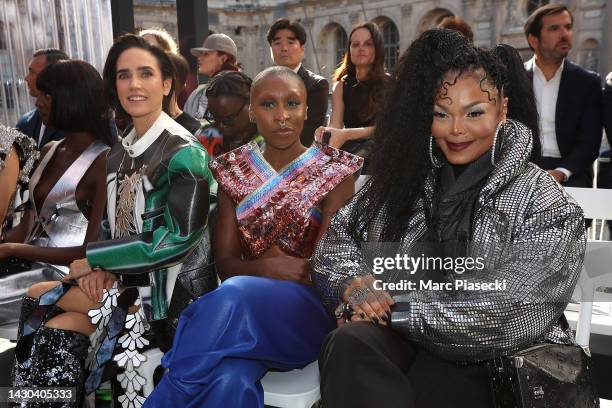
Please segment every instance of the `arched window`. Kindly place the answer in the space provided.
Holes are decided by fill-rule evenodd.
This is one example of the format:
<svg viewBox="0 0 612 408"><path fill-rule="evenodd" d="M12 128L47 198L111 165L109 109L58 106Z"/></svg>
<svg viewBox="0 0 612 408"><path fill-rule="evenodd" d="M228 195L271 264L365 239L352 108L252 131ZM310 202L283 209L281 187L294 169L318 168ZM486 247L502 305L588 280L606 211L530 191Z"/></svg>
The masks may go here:
<svg viewBox="0 0 612 408"><path fill-rule="evenodd" d="M549 0L528 0L527 3L527 15L530 15L538 8L549 3Z"/></svg>
<svg viewBox="0 0 612 408"><path fill-rule="evenodd" d="M334 39L335 59L334 59L336 66L342 62L344 54L346 50L347 44L347 35L345 31L341 26L337 26L334 33Z"/></svg>
<svg viewBox="0 0 612 408"><path fill-rule="evenodd" d="M392 71L396 64L398 59L399 45L399 34L396 25L392 21L388 21L384 23L382 30L383 31L384 49L384 57L385 67L388 72Z"/></svg>

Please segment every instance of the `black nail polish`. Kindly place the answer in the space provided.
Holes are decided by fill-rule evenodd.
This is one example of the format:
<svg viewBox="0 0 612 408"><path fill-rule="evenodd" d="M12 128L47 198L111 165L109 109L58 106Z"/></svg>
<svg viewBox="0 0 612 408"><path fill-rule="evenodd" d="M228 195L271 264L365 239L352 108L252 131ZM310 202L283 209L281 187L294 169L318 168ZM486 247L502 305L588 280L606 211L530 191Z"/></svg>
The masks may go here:
<svg viewBox="0 0 612 408"><path fill-rule="evenodd" d="M359 312L359 316L363 319L365 319L365 313L361 312L360 314Z"/></svg>
<svg viewBox="0 0 612 408"><path fill-rule="evenodd" d="M386 315L384 315L380 317L382 321L386 322L388 320Z"/></svg>
<svg viewBox="0 0 612 408"><path fill-rule="evenodd" d="M372 319L374 323L374 324L378 324L379 322L379 321L378 317L374 316L373 318L372 316Z"/></svg>

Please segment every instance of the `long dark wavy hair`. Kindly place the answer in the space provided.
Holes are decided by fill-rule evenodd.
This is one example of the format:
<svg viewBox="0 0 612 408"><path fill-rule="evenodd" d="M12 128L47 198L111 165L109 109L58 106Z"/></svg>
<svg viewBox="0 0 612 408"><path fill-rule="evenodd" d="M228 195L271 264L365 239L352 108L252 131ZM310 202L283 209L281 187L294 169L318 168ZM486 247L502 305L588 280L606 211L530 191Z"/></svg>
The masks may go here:
<svg viewBox="0 0 612 408"><path fill-rule="evenodd" d="M531 161L537 164L540 162L541 154L541 145L539 131L539 117L534 93L531 80L528 75L524 67L523 62L517 50L510 46L505 44L499 44L492 50L506 68L506 78L504 90L506 98L508 96L508 118L517 120L524 124L532 131L533 139L533 147L531 157Z"/></svg>
<svg viewBox="0 0 612 408"><path fill-rule="evenodd" d="M356 79L356 67L351 58L351 39L354 32L359 29L367 29L371 34L375 50L375 57L367 78L363 83L368 89L368 102L366 106L361 107L359 114L359 118L362 122L366 122L375 117L384 101L386 88L389 84L389 76L386 74L384 66L384 43L382 34L376 24L371 22L366 22L354 26L348 38L346 49L343 59L339 66L334 72L332 76L334 81L346 80L348 78Z"/></svg>
<svg viewBox="0 0 612 408"><path fill-rule="evenodd" d="M113 45L109 50L103 71L104 86L105 96L110 106L122 117L129 117L128 113L122 107L117 94L116 83L117 71L117 62L122 53L131 48L140 48L152 54L158 62L163 81L171 78L172 82L169 95L163 97L162 108L168 114L169 103L174 93L175 72L175 68L167 53L157 46L151 44L141 37L130 33L126 33L116 38Z"/></svg>
<svg viewBox="0 0 612 408"><path fill-rule="evenodd" d="M491 101L503 96L503 87L505 74L503 66L492 52L475 49L462 34L446 29L434 29L424 32L401 57L396 73L395 84L388 94L384 106L377 118L374 139L375 149L371 152L372 172L367 188L355 197L349 230L355 237L362 237L368 225L380 216L383 223L381 240L397 241L405 234L407 226L405 222L414 210L416 202L421 198L426 178L433 168L429 156L429 147L433 117L433 107L438 94L451 84L442 80L447 72L459 74L481 68L485 74L481 84L483 91L488 93ZM498 92L488 92L494 87Z"/></svg>

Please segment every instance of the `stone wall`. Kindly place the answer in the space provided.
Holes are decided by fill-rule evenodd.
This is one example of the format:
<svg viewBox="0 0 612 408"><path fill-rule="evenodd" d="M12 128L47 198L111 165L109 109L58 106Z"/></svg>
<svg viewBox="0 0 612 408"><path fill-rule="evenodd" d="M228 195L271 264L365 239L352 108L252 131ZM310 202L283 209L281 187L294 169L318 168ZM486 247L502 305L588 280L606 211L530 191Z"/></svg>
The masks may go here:
<svg viewBox="0 0 612 408"><path fill-rule="evenodd" d="M209 1L209 27L211 31L227 33L237 42L240 60L247 74L254 75L272 63L265 35L273 20L284 16L299 19L305 24L309 36L307 44L304 63L308 68L329 78L336 65L335 32L340 29L349 34L353 25L365 21L374 21L382 25L392 22L397 29L399 36L399 52L403 52L419 33L436 25L439 20L449 14L461 16L472 25L477 45L489 46L503 42L518 48L524 58L530 58L532 54L528 47L522 28L527 16L527 0L384 0L378 1L346 0L296 1L252 0L229 0L225 1ZM607 50L612 44L612 28L608 28L612 19L612 4L608 5L605 0L570 0L561 2L567 4L574 13L574 43L570 58L582 65L596 70L603 75L612 70L612 53ZM173 1L135 0L135 24L142 27L161 26L176 36L176 13Z"/></svg>

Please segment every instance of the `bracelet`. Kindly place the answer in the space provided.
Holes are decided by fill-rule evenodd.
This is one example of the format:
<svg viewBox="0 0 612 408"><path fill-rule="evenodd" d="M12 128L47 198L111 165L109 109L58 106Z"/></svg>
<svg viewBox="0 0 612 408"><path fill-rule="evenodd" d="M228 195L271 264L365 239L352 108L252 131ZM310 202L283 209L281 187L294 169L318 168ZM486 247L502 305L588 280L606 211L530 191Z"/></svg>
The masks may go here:
<svg viewBox="0 0 612 408"><path fill-rule="evenodd" d="M344 318L347 322L350 320L352 315L355 313L352 307L349 303L345 302L343 302L338 305L334 312L334 315L336 319L340 319Z"/></svg>

